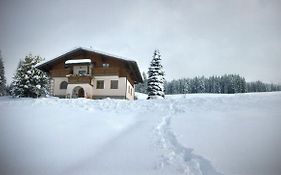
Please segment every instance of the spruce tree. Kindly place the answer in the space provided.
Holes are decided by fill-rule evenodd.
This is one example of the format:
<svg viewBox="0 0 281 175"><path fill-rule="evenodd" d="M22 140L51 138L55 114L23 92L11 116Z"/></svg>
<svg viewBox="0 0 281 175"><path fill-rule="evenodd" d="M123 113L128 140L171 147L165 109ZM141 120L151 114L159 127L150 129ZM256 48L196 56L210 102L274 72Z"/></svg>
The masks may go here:
<svg viewBox="0 0 281 175"><path fill-rule="evenodd" d="M0 96L2 96L6 95L6 82L5 73L3 59L1 54L1 50L0 53Z"/></svg>
<svg viewBox="0 0 281 175"><path fill-rule="evenodd" d="M34 58L30 53L29 55L25 57L24 61L20 61L20 63L15 75L13 78L14 79L11 85L11 93L13 97L32 97L34 98L47 95L48 93L49 85L49 81L48 77L45 72L43 72L35 67L35 66L43 60L42 58L38 56L34 56Z"/></svg>
<svg viewBox="0 0 281 175"><path fill-rule="evenodd" d="M153 58L150 64L149 70L148 73L148 80L147 85L148 99L152 99L163 98L165 97L164 88L164 81L165 83L163 67L161 63L161 56L159 50L155 50Z"/></svg>

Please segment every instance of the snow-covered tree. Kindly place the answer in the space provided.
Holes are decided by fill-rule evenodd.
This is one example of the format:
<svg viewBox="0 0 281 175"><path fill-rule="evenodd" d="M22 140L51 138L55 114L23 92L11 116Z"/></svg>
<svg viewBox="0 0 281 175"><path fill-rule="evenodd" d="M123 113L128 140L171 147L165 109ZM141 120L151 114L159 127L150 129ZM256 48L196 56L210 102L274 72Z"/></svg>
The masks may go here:
<svg viewBox="0 0 281 175"><path fill-rule="evenodd" d="M42 58L38 56L34 56L34 57L30 54L26 56L24 61L21 61L14 77L12 78L14 79L11 85L11 92L12 96L17 97L32 97L34 98L47 95L48 94L49 84L49 79L45 72L41 71L34 66L39 63L43 60Z"/></svg>
<svg viewBox="0 0 281 175"><path fill-rule="evenodd" d="M6 95L6 82L5 73L3 59L1 54L1 50L0 52L0 96Z"/></svg>
<svg viewBox="0 0 281 175"><path fill-rule="evenodd" d="M161 56L159 50L155 50L153 58L150 64L149 70L148 73L148 80L147 85L148 99L164 98L165 97L164 88L164 81L165 83L163 67L161 63Z"/></svg>

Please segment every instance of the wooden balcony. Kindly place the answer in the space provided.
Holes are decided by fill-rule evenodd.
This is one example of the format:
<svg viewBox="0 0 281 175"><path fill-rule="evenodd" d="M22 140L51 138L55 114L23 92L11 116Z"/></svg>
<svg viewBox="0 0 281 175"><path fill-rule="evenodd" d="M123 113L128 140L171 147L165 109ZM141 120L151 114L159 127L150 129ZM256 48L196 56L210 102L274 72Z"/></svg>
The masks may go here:
<svg viewBox="0 0 281 175"><path fill-rule="evenodd" d="M69 74L72 74L72 70L70 69L54 69L56 70L51 70L50 72L51 76L56 77L64 77Z"/></svg>
<svg viewBox="0 0 281 175"><path fill-rule="evenodd" d="M109 67L106 68L102 67L96 67L92 69L93 74L94 76L99 75L119 75L119 68Z"/></svg>
<svg viewBox="0 0 281 175"><path fill-rule="evenodd" d="M84 75L85 76L74 75L70 75L66 77L68 77L68 83L71 84L82 84L84 83L91 84L92 76Z"/></svg>

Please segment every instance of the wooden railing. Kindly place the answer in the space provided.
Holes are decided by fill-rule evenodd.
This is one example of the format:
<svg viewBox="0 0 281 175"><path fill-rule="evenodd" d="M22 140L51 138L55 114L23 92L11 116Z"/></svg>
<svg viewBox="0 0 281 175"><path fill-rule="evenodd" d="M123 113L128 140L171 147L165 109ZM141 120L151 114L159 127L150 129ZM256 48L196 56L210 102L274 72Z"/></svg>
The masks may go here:
<svg viewBox="0 0 281 175"><path fill-rule="evenodd" d="M74 75L70 75L66 77L68 77L68 83L71 84L79 84L84 83L91 84L92 76L86 76L88 75L82 76Z"/></svg>
<svg viewBox="0 0 281 175"><path fill-rule="evenodd" d="M109 68L99 67L95 68L97 67L93 68L92 71L94 76L97 75L119 75L119 68L115 68L107 67Z"/></svg>

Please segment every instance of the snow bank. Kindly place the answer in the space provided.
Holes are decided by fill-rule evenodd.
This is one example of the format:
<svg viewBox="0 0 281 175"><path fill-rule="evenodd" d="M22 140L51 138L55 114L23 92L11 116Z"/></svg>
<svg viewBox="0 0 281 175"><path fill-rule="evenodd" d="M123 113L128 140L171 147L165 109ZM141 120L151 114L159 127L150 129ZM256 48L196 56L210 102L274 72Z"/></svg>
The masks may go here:
<svg viewBox="0 0 281 175"><path fill-rule="evenodd" d="M136 92L135 91L135 95L136 99L141 100L146 100L148 96L147 95L147 94Z"/></svg>

